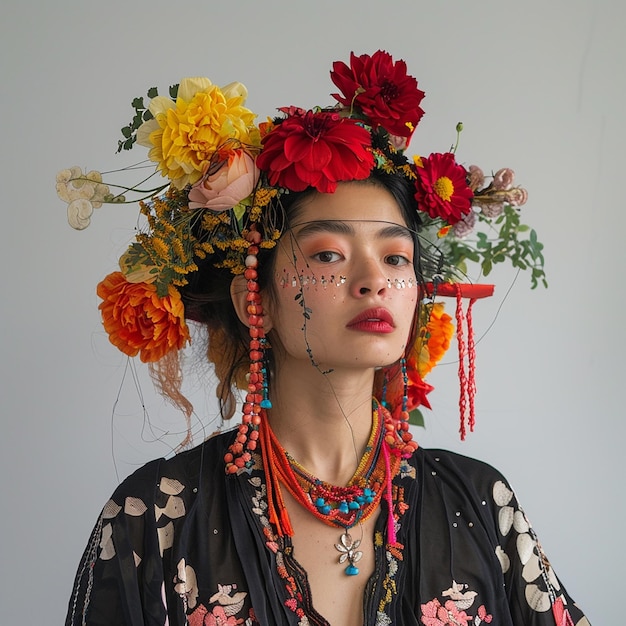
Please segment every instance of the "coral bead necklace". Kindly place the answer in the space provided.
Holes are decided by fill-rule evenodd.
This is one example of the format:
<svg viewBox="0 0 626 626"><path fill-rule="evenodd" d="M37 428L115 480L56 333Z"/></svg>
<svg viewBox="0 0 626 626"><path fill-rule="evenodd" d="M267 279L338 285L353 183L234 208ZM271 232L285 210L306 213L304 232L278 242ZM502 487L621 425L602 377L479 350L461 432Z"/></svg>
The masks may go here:
<svg viewBox="0 0 626 626"><path fill-rule="evenodd" d="M346 486L334 486L312 475L284 450L267 423L267 419L262 419L261 432L263 457L268 479L268 500L276 499L281 515L273 516L280 527L284 528L286 534L293 534L280 493L280 485L284 486L299 504L325 524L339 528L343 531L335 548L340 553L338 561L341 565L347 562L345 573L351 576L359 574L357 563L363 555L358 549L361 540L353 540L349 530L358 524L367 520L378 508L385 492L391 506L391 477L397 473L400 461L399 455L390 455L385 436L388 412L382 413L382 407L377 406L373 412L372 430L363 456L353 476ZM390 525L393 526L392 511L389 507Z"/></svg>

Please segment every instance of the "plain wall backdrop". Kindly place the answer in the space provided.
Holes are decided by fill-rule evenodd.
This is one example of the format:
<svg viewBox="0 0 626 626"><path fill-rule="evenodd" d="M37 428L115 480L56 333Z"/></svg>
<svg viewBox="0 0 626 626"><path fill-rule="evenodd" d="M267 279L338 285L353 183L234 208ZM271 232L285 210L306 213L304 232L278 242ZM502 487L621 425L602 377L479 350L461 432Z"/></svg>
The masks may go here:
<svg viewBox="0 0 626 626"><path fill-rule="evenodd" d="M263 120L279 106L331 104L331 62L381 48L404 60L426 94L425 115L411 143L411 153L446 151L454 141L456 122L465 122L457 158L490 170L511 166L531 196L522 214L544 241L549 289L529 290L529 278L504 267L495 272L496 296L476 306L478 385L476 430L463 445L458 441L456 365L453 352L428 380L436 386L426 428L416 433L422 445L450 448L495 464L510 479L561 579L595 625L621 622L625 506L623 454L625 434L622 380L626 347L624 324L623 240L626 229L624 203L626 67L626 4L620 0L433 1L212 1L54 2L5 0L0 10L1 108L1 369L2 426L0 462L3 483L1 524L0 623L62 623L78 561L99 511L119 480L149 459L166 454L179 442L185 421L154 392L143 365L128 361L110 345L100 325L95 288L133 237L137 206L102 207L85 232L75 232L66 223L65 206L55 195L55 172L73 165L104 171L120 168L146 158L142 149L116 156L119 129L131 119L130 101L155 85L164 91L185 76L202 75L221 85L238 79L249 88L248 104ZM187 385L196 408L196 442L218 426L208 372L197 369Z"/></svg>

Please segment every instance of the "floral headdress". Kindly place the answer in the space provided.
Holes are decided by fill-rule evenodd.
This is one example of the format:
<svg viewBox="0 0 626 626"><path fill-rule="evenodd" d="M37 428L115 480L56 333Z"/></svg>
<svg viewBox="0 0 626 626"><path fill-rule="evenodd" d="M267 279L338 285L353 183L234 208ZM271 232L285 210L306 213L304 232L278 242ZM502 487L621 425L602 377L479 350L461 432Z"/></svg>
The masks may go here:
<svg viewBox="0 0 626 626"><path fill-rule="evenodd" d="M456 146L445 152L409 158L404 154L424 113L420 105L424 95L402 61L395 61L383 50L370 55L351 55L350 63L334 62L330 77L338 90L335 107L306 110L294 107L282 108L277 118L257 125L255 114L244 106L248 92L240 82L218 87L205 78L185 78L164 97L154 88L148 91L149 105L141 97L133 100L134 118L123 130L117 151L144 145L157 170L134 187L106 185L100 173L73 167L57 175L57 193L68 205L68 220L75 229L87 228L94 209L105 203L138 202L144 224L119 262L120 268L97 285L103 322L112 343L124 353L153 364L182 349L190 340L186 319L194 316L183 305L180 291L198 271L198 263L245 275L248 284L250 324L250 374L243 423L253 430L262 405L264 338L256 272L259 249L274 247L285 223L275 216L283 195L308 189L331 194L339 182L367 179L374 169L402 174L413 188L422 227L419 235L425 246L438 250L445 261L426 292L414 343L407 357L403 417L419 405L429 406L425 395L432 388L422 380L448 348L453 330L451 319L429 295L468 295L464 282L468 261L480 263L484 276L490 273L493 264L509 259L515 267L531 270L532 287L544 281L542 247L533 231L520 223L519 208L526 200L526 190L514 185L514 173L506 167L487 178L477 166L464 167L456 161ZM459 347L470 354L466 399L473 400L471 332L465 345L462 336L463 312L457 307ZM244 427L242 442L229 464L244 462L257 443ZM144 190L142 185L159 171L165 184ZM411 440L404 426L398 425L398 436L406 442ZM490 289L469 295L473 298L490 294ZM388 389L393 398L404 394Z"/></svg>

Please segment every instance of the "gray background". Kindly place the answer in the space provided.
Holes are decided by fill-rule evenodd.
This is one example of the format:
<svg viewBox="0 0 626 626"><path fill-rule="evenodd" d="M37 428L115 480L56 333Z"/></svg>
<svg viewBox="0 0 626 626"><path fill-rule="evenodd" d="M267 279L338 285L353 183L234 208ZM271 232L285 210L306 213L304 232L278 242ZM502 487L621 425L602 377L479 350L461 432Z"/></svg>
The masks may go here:
<svg viewBox="0 0 626 626"><path fill-rule="evenodd" d="M510 165L531 194L524 213L545 243L550 289L530 292L527 277L506 269L496 272L497 296L475 307L478 348L478 426L465 444L458 443L456 366L453 352L429 379L436 385L426 431L417 432L423 445L451 448L493 463L509 477L560 577L597 626L621 619L624 503L623 445L626 433L621 382L625 352L623 275L625 102L625 44L626 4L618 0L445 1L356 1L174 2L4 1L0 10L2 226L1 372L2 428L0 463L2 479L0 621L61 623L77 563L97 514L119 479L150 458L168 453L180 439L184 420L154 392L142 366L128 363L109 343L100 326L94 285L109 272L132 237L136 207L99 208L89 229L79 234L66 225L65 206L54 194L55 171L73 165L104 170L120 168L144 158L143 150L115 156L119 129L130 120L130 100L156 84L162 91L185 76L204 75L221 85L238 79L250 89L249 106L263 119L281 105L330 104L333 87L328 76L332 61L382 48L404 59L426 93L424 118L410 146L414 152L446 151L452 143L457 120L466 124L457 158L488 170ZM208 372L198 369L187 385L197 410L196 442L217 426L211 393L203 391Z"/></svg>

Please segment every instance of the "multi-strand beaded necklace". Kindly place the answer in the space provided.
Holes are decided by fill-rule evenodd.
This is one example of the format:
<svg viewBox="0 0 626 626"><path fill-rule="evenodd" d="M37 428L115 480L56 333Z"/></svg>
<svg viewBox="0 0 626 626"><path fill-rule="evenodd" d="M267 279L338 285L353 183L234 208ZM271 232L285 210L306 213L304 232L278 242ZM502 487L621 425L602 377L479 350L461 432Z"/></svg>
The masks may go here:
<svg viewBox="0 0 626 626"><path fill-rule="evenodd" d="M280 485L284 486L298 503L327 525L339 528L343 531L335 547L339 553L339 564L347 563L345 571L348 576L360 573L356 563L362 558L362 552L358 550L361 540L352 538L349 530L358 524L366 521L378 508L383 497L389 502L388 539L390 543L395 543L391 486L392 477L397 473L400 462L400 455L392 452L385 436L388 431L387 425L391 418L388 412L377 404L373 412L373 426L364 454L353 476L346 486L334 486L313 476L283 449L269 426L266 416L261 420L260 433L264 467L266 471L270 520L277 525L279 534L293 535L291 526L281 493Z"/></svg>

